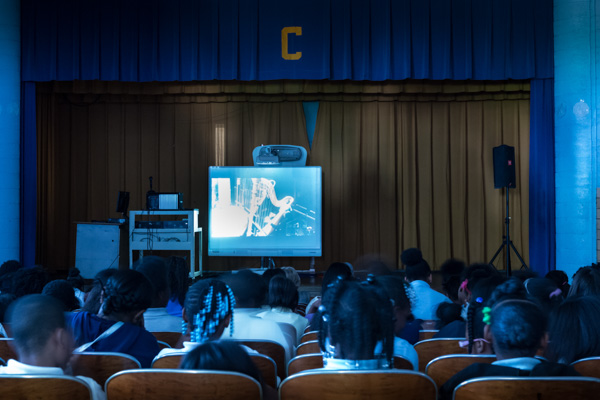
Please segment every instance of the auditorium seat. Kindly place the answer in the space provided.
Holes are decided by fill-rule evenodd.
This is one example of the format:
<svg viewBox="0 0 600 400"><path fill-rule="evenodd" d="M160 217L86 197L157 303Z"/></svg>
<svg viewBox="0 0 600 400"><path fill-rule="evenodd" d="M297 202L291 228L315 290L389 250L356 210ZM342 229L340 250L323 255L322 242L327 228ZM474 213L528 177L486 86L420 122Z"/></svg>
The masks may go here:
<svg viewBox="0 0 600 400"><path fill-rule="evenodd" d="M440 331L438 330L431 329L429 330L420 330L419 333L419 341L421 341L431 339Z"/></svg>
<svg viewBox="0 0 600 400"><path fill-rule="evenodd" d="M281 400L336 400L340 399L349 400L375 399L384 400L435 400L437 396L437 388L434 382L426 375L415 371L397 370L318 370L300 372L285 379L280 385L279 394Z"/></svg>
<svg viewBox="0 0 600 400"><path fill-rule="evenodd" d="M277 388L277 368L275 362L268 356L261 354L250 354L250 357L263 376L264 382L268 385ZM176 354L168 354L155 358L152 363L152 369L179 369L179 366L185 355L185 354L178 353Z"/></svg>
<svg viewBox="0 0 600 400"><path fill-rule="evenodd" d="M480 355L458 354L453 355L446 355L438 357L430 361L426 366L425 373L432 378L438 387L442 386L450 378L472 364L477 363L491 363L497 360L495 355Z"/></svg>
<svg viewBox="0 0 600 400"><path fill-rule="evenodd" d="M397 356L393 356L393 365L395 369L408 370L414 370L414 367L412 363L407 359L403 357Z"/></svg>
<svg viewBox="0 0 600 400"><path fill-rule="evenodd" d="M596 378L600 378L600 357L590 357L575 361L571 365L575 370L583 376L591 377Z"/></svg>
<svg viewBox="0 0 600 400"><path fill-rule="evenodd" d="M262 396L262 389L259 382L246 375L234 372L204 370L138 369L120 372L110 377L106 383L105 388L108 400L160 400L167 399L190 400L260 400Z"/></svg>
<svg viewBox="0 0 600 400"><path fill-rule="evenodd" d="M288 364L287 369L287 375L289 376L308 370L323 368L323 358L321 354L306 354L297 356L291 360Z"/></svg>
<svg viewBox="0 0 600 400"><path fill-rule="evenodd" d="M0 375L0 399L15 399L19 400L32 399L57 400L91 400L91 388L83 381L73 377L64 375Z"/></svg>
<svg viewBox="0 0 600 400"><path fill-rule="evenodd" d="M321 354L321 352L318 341L316 340L311 340L313 341L308 341L303 343L297 347L296 351L296 355L315 354Z"/></svg>
<svg viewBox="0 0 600 400"><path fill-rule="evenodd" d="M467 354L467 349L459 346L459 341L465 339L429 339L423 341L417 342L414 347L417 352L419 360L419 371L424 372L428 363L432 360L443 355L454 354Z"/></svg>
<svg viewBox="0 0 600 400"><path fill-rule="evenodd" d="M116 352L84 352L82 353L75 353L71 359L70 364L72 369L73 375L79 375L89 377L95 380L99 385L103 386L107 379L114 374L124 370L137 369L141 368L139 361L130 355Z"/></svg>
<svg viewBox="0 0 600 400"><path fill-rule="evenodd" d="M532 400L587 400L598 398L600 391L600 379L585 377L487 377L468 380L455 387L453 399L458 400L486 400L509 399Z"/></svg>
<svg viewBox="0 0 600 400"><path fill-rule="evenodd" d="M177 332L149 332L154 335L157 340L166 343L172 348L178 347L177 346L178 342L182 336L181 333Z"/></svg>
<svg viewBox="0 0 600 400"><path fill-rule="evenodd" d="M300 345L301 344L309 341L313 341L318 340L318 332L316 331L311 331L306 333L301 337Z"/></svg>
<svg viewBox="0 0 600 400"><path fill-rule="evenodd" d="M16 353L13 347L13 339L11 338L0 338L0 356L3 360L7 361L10 359L16 359L18 358Z"/></svg>
<svg viewBox="0 0 600 400"><path fill-rule="evenodd" d="M285 350L282 345L276 342L268 340L237 340L235 341L254 350L263 355L270 357L275 362L277 373L281 380L285 379L286 373Z"/></svg>

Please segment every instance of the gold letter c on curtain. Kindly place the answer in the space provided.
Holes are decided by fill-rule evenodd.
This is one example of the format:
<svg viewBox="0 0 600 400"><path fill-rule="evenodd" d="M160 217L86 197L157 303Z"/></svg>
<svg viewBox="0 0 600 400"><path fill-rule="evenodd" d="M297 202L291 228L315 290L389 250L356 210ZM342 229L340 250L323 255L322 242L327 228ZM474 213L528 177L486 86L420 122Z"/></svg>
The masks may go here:
<svg viewBox="0 0 600 400"><path fill-rule="evenodd" d="M294 34L297 36L302 36L302 27L284 27L281 32L282 52L282 58L286 60L299 60L302 56L302 52L298 52L291 54L288 53L288 34Z"/></svg>

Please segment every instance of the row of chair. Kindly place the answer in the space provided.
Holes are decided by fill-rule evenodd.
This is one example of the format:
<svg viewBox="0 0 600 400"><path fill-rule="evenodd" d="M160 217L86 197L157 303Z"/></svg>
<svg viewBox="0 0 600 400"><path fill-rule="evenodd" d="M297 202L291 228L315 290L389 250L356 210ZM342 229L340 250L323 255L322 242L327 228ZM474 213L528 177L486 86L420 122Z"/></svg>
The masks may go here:
<svg viewBox="0 0 600 400"><path fill-rule="evenodd" d="M110 377L104 385L108 400L129 400L177 398L183 400L202 399L261 399L262 389L257 381L246 375L231 372L200 370L137 369L122 371ZM305 371L285 379L279 387L279 397L283 400L313 400L317 398L324 400L377 398L382 400L403 399L435 400L437 396L437 386L431 378L420 372L396 370L386 371L321 371ZM584 377L554 378L494 378L479 378L467 381L457 387L454 393L455 400L472 400L505 399L582 400L595 398L600 391L600 379ZM0 375L0 398L22 399L43 398L48 400L71 399L90 399L90 388L82 381L65 376Z"/></svg>

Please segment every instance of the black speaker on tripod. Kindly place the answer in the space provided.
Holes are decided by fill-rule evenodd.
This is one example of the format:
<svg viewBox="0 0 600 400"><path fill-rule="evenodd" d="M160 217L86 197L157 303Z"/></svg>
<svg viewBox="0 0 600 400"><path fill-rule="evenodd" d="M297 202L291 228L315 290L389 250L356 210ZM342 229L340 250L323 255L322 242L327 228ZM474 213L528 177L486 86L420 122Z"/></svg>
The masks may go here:
<svg viewBox="0 0 600 400"><path fill-rule="evenodd" d="M514 147L506 145L502 145L493 148L494 178L494 186L496 189L505 187L516 188L515 157L515 151Z"/></svg>
<svg viewBox="0 0 600 400"><path fill-rule="evenodd" d="M511 276L511 270L510 251L512 249L522 264L522 268L527 268L527 266L514 245L510 238L509 229L510 225L509 202L509 188L516 188L515 152L514 146L502 145L493 148L494 178L494 185L496 189L505 188L506 205L505 228L505 233L502 243L489 263L492 264L503 249L506 248L506 270L507 276Z"/></svg>

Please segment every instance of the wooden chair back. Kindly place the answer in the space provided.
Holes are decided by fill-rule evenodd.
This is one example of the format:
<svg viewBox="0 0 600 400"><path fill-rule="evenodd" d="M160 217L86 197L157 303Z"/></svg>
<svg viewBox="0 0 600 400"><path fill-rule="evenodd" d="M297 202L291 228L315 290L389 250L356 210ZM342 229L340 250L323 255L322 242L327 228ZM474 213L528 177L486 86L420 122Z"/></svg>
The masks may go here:
<svg viewBox="0 0 600 400"><path fill-rule="evenodd" d="M432 337L440 331L438 330L431 329L427 330L420 330L419 333L419 341L421 341L430 339L434 338Z"/></svg>
<svg viewBox="0 0 600 400"><path fill-rule="evenodd" d="M596 398L600 392L600 379L585 377L541 377L537 378L525 377L487 377L468 380L456 387L453 398L457 400L484 400L509 399L532 400L587 400Z"/></svg>
<svg viewBox="0 0 600 400"><path fill-rule="evenodd" d="M114 374L124 370L137 369L141 368L139 361L133 357L127 354L112 352L83 352L74 354L70 362L73 373L75 376L79 375L89 377L95 380L99 385L103 386L107 379Z"/></svg>
<svg viewBox="0 0 600 400"><path fill-rule="evenodd" d="M573 362L571 365L575 370L583 376L596 378L600 378L600 357L589 357Z"/></svg>
<svg viewBox="0 0 600 400"><path fill-rule="evenodd" d="M268 340L237 340L237 342L254 350L263 355L270 357L275 362L277 373L281 380L285 379L286 368L285 354L285 350L282 345L276 342Z"/></svg>
<svg viewBox="0 0 600 400"><path fill-rule="evenodd" d="M456 374L472 364L477 363L491 363L497 360L495 355L477 355L461 354L459 355L447 355L438 357L429 362L426 367L425 373L432 378L438 387L440 387Z"/></svg>
<svg viewBox="0 0 600 400"><path fill-rule="evenodd" d="M250 357L261 373L264 383L274 388L277 388L277 367L273 359L265 355L261 354L251 354Z"/></svg>
<svg viewBox="0 0 600 400"><path fill-rule="evenodd" d="M303 343L297 347L296 351L296 355L317 354L321 354L321 351L319 345L318 340L311 340L313 341L308 341Z"/></svg>
<svg viewBox="0 0 600 400"><path fill-rule="evenodd" d="M301 372L314 369L323 368L323 358L321 354L306 354L297 356L291 360L288 364L287 369L287 373L288 377Z"/></svg>
<svg viewBox="0 0 600 400"><path fill-rule="evenodd" d="M158 340L157 341L158 345L161 350L167 348L172 348L168 343Z"/></svg>
<svg viewBox="0 0 600 400"><path fill-rule="evenodd" d="M419 360L419 371L424 372L428 363L432 360L443 355L456 354L466 354L468 349L459 347L459 339L428 339L415 344L414 348L417 352Z"/></svg>
<svg viewBox="0 0 600 400"><path fill-rule="evenodd" d="M250 357L261 373L265 383L274 388L277 388L277 370L275 362L270 357L260 354L250 354ZM155 358L152 363L152 369L178 369L181 362L185 356L185 353L176 353L172 354L168 354Z"/></svg>
<svg viewBox="0 0 600 400"><path fill-rule="evenodd" d="M177 345L181 337L182 336L180 332L151 332L155 337L157 340L168 344L171 348L175 348Z"/></svg>
<svg viewBox="0 0 600 400"><path fill-rule="evenodd" d="M316 331L311 331L306 333L301 337L300 344L305 343L309 341L314 341L318 340L318 332Z"/></svg>
<svg viewBox="0 0 600 400"><path fill-rule="evenodd" d="M381 400L396 400L400 399L407 400L417 399L422 400L435 400L437 396L437 389L435 383L426 375L418 372L399 370L319 370L301 372L289 377L280 384L279 393L281 400L336 400L340 399L349 400L359 400L371 398Z"/></svg>
<svg viewBox="0 0 600 400"><path fill-rule="evenodd" d="M13 347L14 339L10 338L0 338L0 356L3 360L7 361L10 359L18 359L15 349Z"/></svg>
<svg viewBox="0 0 600 400"><path fill-rule="evenodd" d="M397 356L393 356L393 363L394 369L409 370L414 370L414 367L412 363L407 359L403 357Z"/></svg>
<svg viewBox="0 0 600 400"><path fill-rule="evenodd" d="M62 400L66 399L73 400L91 400L91 388L83 381L73 377L62 375L0 375L0 398L4 399L25 400L29 399Z"/></svg>
<svg viewBox="0 0 600 400"><path fill-rule="evenodd" d="M247 375L231 372L204 370L177 370L155 369L138 369L140 370L123 371L112 376L106 383L105 388L108 400L157 400L167 399L190 400L240 400L253 399L260 400L262 395L262 389L259 383Z"/></svg>
<svg viewBox="0 0 600 400"><path fill-rule="evenodd" d="M164 354L166 355L158 356L152 362L151 368L156 369L178 369L180 364L186 354L182 352L183 353Z"/></svg>

